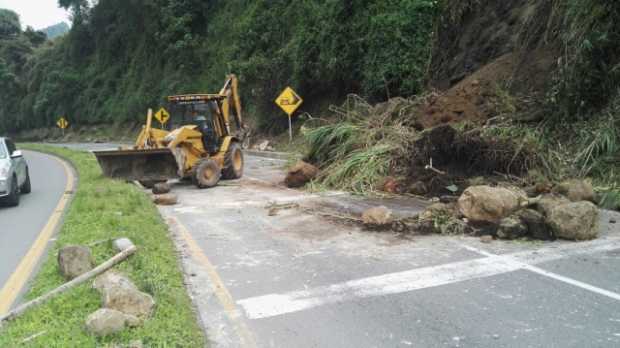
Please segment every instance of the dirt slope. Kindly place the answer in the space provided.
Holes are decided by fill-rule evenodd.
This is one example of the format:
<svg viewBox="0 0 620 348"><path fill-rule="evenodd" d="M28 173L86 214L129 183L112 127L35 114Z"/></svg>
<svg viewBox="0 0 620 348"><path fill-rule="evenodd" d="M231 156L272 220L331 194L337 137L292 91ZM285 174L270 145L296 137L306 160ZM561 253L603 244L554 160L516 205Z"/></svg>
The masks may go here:
<svg viewBox="0 0 620 348"><path fill-rule="evenodd" d="M438 91L437 95L430 96L416 115L417 127L425 129L441 124L467 120L479 123L508 112L524 119L532 120L541 116L538 102L544 97L557 63L557 44L552 29L554 25L552 0L528 0L498 1L482 0L478 1L451 1L452 11L447 11L439 26L430 69L430 86Z"/></svg>

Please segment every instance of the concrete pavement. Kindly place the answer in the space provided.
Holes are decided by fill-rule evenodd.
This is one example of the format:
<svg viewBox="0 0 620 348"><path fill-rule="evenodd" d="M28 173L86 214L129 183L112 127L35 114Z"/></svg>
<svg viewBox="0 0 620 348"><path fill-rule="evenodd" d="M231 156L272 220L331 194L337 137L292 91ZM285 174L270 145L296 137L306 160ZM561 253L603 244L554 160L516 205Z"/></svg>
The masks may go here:
<svg viewBox="0 0 620 348"><path fill-rule="evenodd" d="M190 185L175 184L173 191L179 195L180 205L159 209L170 225L181 253L190 291L214 347L620 347L620 245L620 229L609 220L618 219L618 213L603 212L601 238L588 243L558 242L498 242L483 245L478 238L441 236L405 237L396 234L371 232L315 214L312 207L323 204L333 206L333 200L343 200L339 193L310 194L281 187L283 161L247 157L246 176L241 181L227 182L211 190L198 190ZM274 203L297 203L300 208L286 209L271 217L266 208ZM406 207L413 213L422 208L416 201Z"/></svg>
<svg viewBox="0 0 620 348"><path fill-rule="evenodd" d="M10 305L23 289L23 284L30 277L30 273L39 262L38 258L47 245L47 238L40 238L43 233L51 234L56 226L50 224L51 218L62 213L57 211L59 203L65 194L68 178L65 166L57 159L48 155L24 150L25 157L29 165L32 184L32 192L27 195L22 195L20 205L15 208L0 206L0 314L9 308L1 308Z"/></svg>

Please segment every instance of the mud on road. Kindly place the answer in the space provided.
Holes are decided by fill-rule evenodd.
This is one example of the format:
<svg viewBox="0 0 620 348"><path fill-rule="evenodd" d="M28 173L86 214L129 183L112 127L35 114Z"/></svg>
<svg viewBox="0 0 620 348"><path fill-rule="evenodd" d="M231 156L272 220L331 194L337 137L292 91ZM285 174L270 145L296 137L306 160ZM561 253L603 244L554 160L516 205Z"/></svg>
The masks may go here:
<svg viewBox="0 0 620 348"><path fill-rule="evenodd" d="M246 176L238 181L228 181L210 190L197 190L192 185L175 184L172 191L179 196L179 205L159 208L169 225L180 252L189 290L210 339L215 347L418 347L439 346L458 347L585 346L610 347L620 345L620 230L610 220L618 220L618 214L603 212L601 238L591 242L498 242L483 244L479 239L462 236L419 236L404 238L395 233L366 231L356 224L346 224L314 214L305 208L320 204L345 206L351 211L364 209L369 202L337 192L314 194L288 189L280 184L283 179L283 161L249 157L246 164ZM419 202L381 202L404 214L420 212L424 205ZM269 212L274 205L284 208Z"/></svg>

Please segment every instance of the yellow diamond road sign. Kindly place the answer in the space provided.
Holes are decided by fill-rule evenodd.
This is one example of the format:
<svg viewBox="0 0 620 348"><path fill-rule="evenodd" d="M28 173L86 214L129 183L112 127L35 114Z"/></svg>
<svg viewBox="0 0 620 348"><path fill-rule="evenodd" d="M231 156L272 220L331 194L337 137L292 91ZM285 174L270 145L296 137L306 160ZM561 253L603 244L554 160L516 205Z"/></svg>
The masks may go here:
<svg viewBox="0 0 620 348"><path fill-rule="evenodd" d="M67 120L63 117L60 117L60 118L57 122L58 127L62 129L66 129L67 128L69 124Z"/></svg>
<svg viewBox="0 0 620 348"><path fill-rule="evenodd" d="M170 118L170 114L163 108L162 108L155 114L155 118L162 124L165 124L169 119Z"/></svg>
<svg viewBox="0 0 620 348"><path fill-rule="evenodd" d="M303 104L303 100L291 87L287 87L282 93L275 101L277 105L278 105L290 116Z"/></svg>

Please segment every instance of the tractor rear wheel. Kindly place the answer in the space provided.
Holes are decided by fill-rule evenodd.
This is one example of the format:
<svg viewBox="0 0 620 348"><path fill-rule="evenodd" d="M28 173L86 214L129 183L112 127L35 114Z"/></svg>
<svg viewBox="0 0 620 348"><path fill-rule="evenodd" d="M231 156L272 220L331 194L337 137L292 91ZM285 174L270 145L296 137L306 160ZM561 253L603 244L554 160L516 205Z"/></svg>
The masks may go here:
<svg viewBox="0 0 620 348"><path fill-rule="evenodd" d="M222 172L220 166L214 160L210 159L205 159L200 162L196 167L194 175L194 183L197 187L202 189L206 188L210 188L216 186L221 178Z"/></svg>
<svg viewBox="0 0 620 348"><path fill-rule="evenodd" d="M225 161L225 166L222 172L222 178L228 180L239 179L243 176L244 166L244 159L242 150L241 145L237 142L232 142L226 154Z"/></svg>

